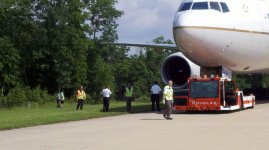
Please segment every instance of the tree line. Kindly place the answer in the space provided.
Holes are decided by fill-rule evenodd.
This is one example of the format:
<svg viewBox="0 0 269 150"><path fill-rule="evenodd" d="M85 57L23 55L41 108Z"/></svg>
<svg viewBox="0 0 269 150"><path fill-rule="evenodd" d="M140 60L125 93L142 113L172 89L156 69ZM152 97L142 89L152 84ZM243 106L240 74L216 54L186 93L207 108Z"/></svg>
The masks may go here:
<svg viewBox="0 0 269 150"><path fill-rule="evenodd" d="M168 50L147 48L145 49L137 49L138 53L129 57L128 53L130 49L123 46L117 46L101 45L100 41L115 42L118 38L116 30L117 26L116 20L123 15L123 12L115 8L116 0L0 0L0 107L10 107L31 102L43 103L54 100L52 96L60 87L65 89L70 97L79 85L84 85L91 101L97 103L100 99L100 91L105 86L109 86L116 95L122 95L126 82L131 82L134 86L136 98L141 98L148 95L151 84L155 81L162 83L159 70L163 59L174 51ZM239 77L240 85L244 87L250 87L253 85L259 85L265 87L269 86L269 77L262 74L262 80L258 80L254 77ZM170 44L173 42L161 36L152 41L156 43ZM254 84L250 82L259 82Z"/></svg>
<svg viewBox="0 0 269 150"><path fill-rule="evenodd" d="M30 102L44 103L48 101L55 100L49 95L53 95L60 87L65 89L70 97L79 85L84 85L91 101L98 102L101 90L104 86L108 86L116 93L121 94L126 82L131 82L136 90L135 94L137 98L149 93L149 85L155 80L160 80L159 73L159 67L162 59L170 53L162 50L157 51L150 49L146 51L142 50L137 55L129 56L127 52L131 49L121 46L105 46L100 44L100 41L113 42L118 39L116 29L118 25L115 21L124 13L115 8L116 0L10 0L0 0L0 7L0 103L1 107L9 107L24 104ZM165 41L163 37L155 38L155 42L164 43L171 43L170 39Z"/></svg>

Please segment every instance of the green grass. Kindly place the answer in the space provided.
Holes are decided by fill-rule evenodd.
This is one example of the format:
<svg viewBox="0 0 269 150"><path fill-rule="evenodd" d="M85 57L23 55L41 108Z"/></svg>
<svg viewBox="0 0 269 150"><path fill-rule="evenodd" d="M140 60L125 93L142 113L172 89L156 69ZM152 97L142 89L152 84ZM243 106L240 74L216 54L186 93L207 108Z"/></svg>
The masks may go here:
<svg viewBox="0 0 269 150"><path fill-rule="evenodd" d="M56 108L56 103L49 103L42 106L38 108L18 107L10 109L0 109L0 130L4 130L11 129L26 127L40 125L57 123L62 122L81 120L85 120L87 119L103 117L119 115L126 114L126 102L111 102L110 105L109 112L102 112L102 104L95 105L85 104L83 110L76 110L76 103L70 104L72 103L66 103L63 108ZM132 113L145 112L151 110L151 104L144 102L132 102Z"/></svg>

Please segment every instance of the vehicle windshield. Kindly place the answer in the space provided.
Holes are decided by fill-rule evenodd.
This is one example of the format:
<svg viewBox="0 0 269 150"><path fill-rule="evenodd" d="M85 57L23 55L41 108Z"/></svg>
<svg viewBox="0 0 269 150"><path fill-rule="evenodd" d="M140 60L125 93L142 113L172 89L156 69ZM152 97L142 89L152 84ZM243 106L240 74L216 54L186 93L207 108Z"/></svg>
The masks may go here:
<svg viewBox="0 0 269 150"><path fill-rule="evenodd" d="M193 98L217 98L219 93L218 92L218 81L210 81L202 82L198 82L194 81L196 82L191 82L190 89L191 89L190 92L190 97Z"/></svg>

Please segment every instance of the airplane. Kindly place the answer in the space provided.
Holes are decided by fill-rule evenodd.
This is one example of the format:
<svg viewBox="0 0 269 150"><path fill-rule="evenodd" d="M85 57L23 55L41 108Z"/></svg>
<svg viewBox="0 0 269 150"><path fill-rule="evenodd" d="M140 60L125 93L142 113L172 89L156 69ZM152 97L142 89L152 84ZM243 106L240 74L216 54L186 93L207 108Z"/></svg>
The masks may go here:
<svg viewBox="0 0 269 150"><path fill-rule="evenodd" d="M176 45L141 44L127 43L113 43L119 45L149 47L178 48L180 52L168 56L164 61L161 67L161 75L164 82L166 82L171 78L174 82L177 88L183 88L187 83L187 79L193 75L200 75L202 69L218 67L222 67L226 68L232 72L239 73L244 73L248 74L253 73L269 73L269 0L185 0L181 1L181 2L173 23L173 34Z"/></svg>
<svg viewBox="0 0 269 150"><path fill-rule="evenodd" d="M176 14L173 27L175 42L185 56L200 66L213 67L222 65L234 71L243 73L246 72L250 73L269 72L269 59L268 61L269 49L269 0L223 0L219 1L185 0L181 5L178 12Z"/></svg>

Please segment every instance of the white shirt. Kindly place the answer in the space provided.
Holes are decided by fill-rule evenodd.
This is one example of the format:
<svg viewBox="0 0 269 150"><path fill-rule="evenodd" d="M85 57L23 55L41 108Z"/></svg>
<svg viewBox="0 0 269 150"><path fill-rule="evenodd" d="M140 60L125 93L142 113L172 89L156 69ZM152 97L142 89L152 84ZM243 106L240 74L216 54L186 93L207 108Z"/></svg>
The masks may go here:
<svg viewBox="0 0 269 150"><path fill-rule="evenodd" d="M64 100L64 96L63 92L59 92L57 95L57 99L62 100Z"/></svg>
<svg viewBox="0 0 269 150"><path fill-rule="evenodd" d="M105 88L104 90L103 88L102 95L104 97L111 97L109 96L113 93L107 88Z"/></svg>
<svg viewBox="0 0 269 150"><path fill-rule="evenodd" d="M159 85L155 84L151 87L151 90L152 94L159 94L162 90Z"/></svg>

